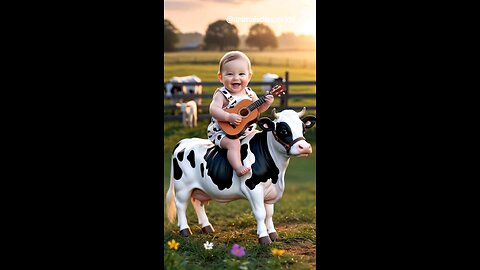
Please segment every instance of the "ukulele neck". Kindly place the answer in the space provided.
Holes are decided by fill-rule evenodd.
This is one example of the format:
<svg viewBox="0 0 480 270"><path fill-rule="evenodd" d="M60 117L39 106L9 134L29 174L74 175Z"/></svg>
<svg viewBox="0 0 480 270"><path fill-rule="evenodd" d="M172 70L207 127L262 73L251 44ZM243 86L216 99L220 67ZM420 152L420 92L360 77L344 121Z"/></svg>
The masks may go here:
<svg viewBox="0 0 480 270"><path fill-rule="evenodd" d="M251 111L252 111L262 105L265 101L265 96L263 96L260 98L259 99L248 106L246 107Z"/></svg>

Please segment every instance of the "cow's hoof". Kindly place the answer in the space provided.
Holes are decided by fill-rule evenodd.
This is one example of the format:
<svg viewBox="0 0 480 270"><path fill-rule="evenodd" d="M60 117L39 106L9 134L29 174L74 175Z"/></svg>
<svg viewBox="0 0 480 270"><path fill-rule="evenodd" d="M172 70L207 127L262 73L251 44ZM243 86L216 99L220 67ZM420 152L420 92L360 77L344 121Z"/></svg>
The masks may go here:
<svg viewBox="0 0 480 270"><path fill-rule="evenodd" d="M259 243L263 245L267 245L271 243L273 241L271 241L269 236L265 236L260 238L259 239Z"/></svg>
<svg viewBox="0 0 480 270"><path fill-rule="evenodd" d="M202 228L202 233L207 234L209 234L215 232L215 231L211 225L209 225Z"/></svg>
<svg viewBox="0 0 480 270"><path fill-rule="evenodd" d="M278 236L277 232L271 232L273 233L269 233L269 236L270 238L273 242L277 240L278 238Z"/></svg>
<svg viewBox="0 0 480 270"><path fill-rule="evenodd" d="M180 233L185 237L187 237L193 233L191 232L190 228L187 228L180 231Z"/></svg>

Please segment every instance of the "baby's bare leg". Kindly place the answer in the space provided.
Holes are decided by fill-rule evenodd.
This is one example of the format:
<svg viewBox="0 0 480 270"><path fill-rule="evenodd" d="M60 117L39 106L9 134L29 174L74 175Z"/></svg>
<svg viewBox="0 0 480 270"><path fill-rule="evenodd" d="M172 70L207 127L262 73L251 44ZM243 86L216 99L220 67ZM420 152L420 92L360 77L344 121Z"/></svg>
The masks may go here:
<svg viewBox="0 0 480 270"><path fill-rule="evenodd" d="M220 144L222 148L227 149L227 158L229 162L235 171L238 176L242 176L250 171L252 169L242 165L241 161L240 146L240 141L237 139L231 139L227 137L226 137L222 139Z"/></svg>

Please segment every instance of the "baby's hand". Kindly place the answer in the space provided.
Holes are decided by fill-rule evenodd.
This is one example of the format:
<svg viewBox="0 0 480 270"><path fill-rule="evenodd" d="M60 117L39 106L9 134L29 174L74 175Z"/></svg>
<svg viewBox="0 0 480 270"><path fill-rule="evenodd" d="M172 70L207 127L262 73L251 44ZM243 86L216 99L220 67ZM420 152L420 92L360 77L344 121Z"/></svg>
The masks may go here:
<svg viewBox="0 0 480 270"><path fill-rule="evenodd" d="M274 100L274 96L269 94L265 96L265 100L267 104L271 105L272 104Z"/></svg>
<svg viewBox="0 0 480 270"><path fill-rule="evenodd" d="M234 113L230 113L228 117L228 121L231 123L236 124L234 125L239 125L241 123L242 119L243 118L239 115Z"/></svg>

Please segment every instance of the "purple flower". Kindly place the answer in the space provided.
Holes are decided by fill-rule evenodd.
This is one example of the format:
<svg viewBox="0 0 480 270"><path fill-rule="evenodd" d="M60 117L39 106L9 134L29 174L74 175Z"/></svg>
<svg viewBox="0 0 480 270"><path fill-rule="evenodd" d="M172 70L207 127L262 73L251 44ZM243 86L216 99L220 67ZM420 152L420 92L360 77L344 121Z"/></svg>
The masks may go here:
<svg viewBox="0 0 480 270"><path fill-rule="evenodd" d="M234 244L232 248L231 252L234 256L241 257L245 255L245 249L244 247L237 245L239 244Z"/></svg>

